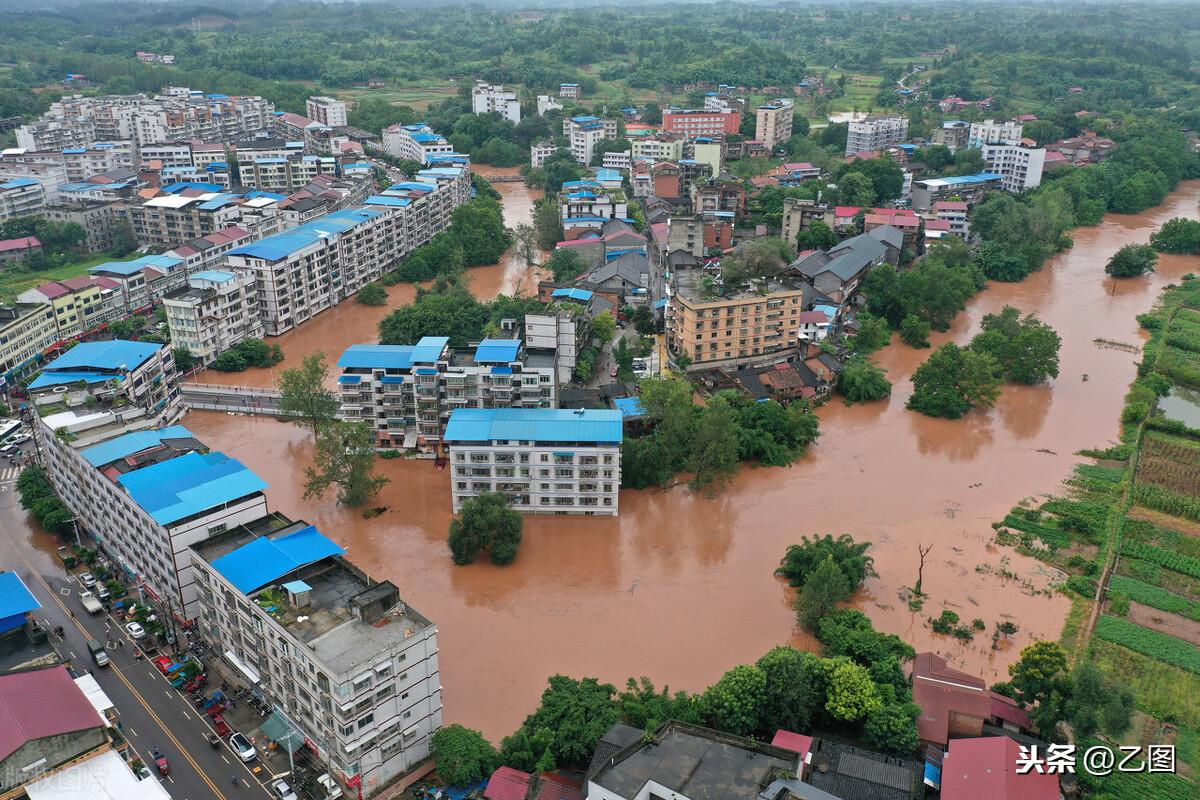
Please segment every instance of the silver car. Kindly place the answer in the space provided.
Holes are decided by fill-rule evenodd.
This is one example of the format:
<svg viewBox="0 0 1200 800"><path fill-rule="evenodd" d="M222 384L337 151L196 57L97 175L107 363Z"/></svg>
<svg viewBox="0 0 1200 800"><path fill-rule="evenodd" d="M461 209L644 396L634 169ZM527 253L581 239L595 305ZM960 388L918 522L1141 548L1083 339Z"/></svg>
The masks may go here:
<svg viewBox="0 0 1200 800"><path fill-rule="evenodd" d="M254 761L257 757L257 752L254 746L244 734L240 732L233 732L229 738L229 745L242 762L248 762Z"/></svg>

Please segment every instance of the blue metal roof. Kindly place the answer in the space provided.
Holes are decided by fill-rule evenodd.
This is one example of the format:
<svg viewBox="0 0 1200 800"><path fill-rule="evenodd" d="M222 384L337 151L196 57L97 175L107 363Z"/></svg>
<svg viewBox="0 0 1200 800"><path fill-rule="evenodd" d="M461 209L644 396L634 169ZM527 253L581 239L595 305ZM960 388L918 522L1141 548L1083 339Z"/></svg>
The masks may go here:
<svg viewBox="0 0 1200 800"><path fill-rule="evenodd" d="M133 341L114 340L109 341L85 342L78 344L45 367L46 371L77 370L115 370L123 368L131 372L163 348L163 344Z"/></svg>
<svg viewBox="0 0 1200 800"><path fill-rule="evenodd" d="M158 463L123 475L118 479L132 498L160 524L167 525L243 497L266 489L268 484L237 460L218 452L202 454L193 451L164 462Z"/></svg>
<svg viewBox="0 0 1200 800"><path fill-rule="evenodd" d="M490 371L490 374L495 375L512 375L513 371L511 367L503 366L493 366Z"/></svg>
<svg viewBox="0 0 1200 800"><path fill-rule="evenodd" d="M343 375L338 378L338 383L345 385L355 385L361 383L362 379L362 375Z"/></svg>
<svg viewBox="0 0 1200 800"><path fill-rule="evenodd" d="M292 253L331 235L349 230L364 222L379 216L382 212L361 208L338 211L325 215L305 224L247 245L243 245L228 252L232 255L243 255L275 261L285 258Z"/></svg>
<svg viewBox="0 0 1200 800"><path fill-rule="evenodd" d="M187 189L194 189L206 192L220 192L224 187L218 184L198 182L176 182L160 188L164 191L171 194L175 194Z"/></svg>
<svg viewBox="0 0 1200 800"><path fill-rule="evenodd" d="M592 291L575 288L561 288L553 291L551 297L562 298L584 302L590 301L593 295Z"/></svg>
<svg viewBox="0 0 1200 800"><path fill-rule="evenodd" d="M668 301L666 298L663 298L658 300L652 305L655 310L666 307Z"/></svg>
<svg viewBox="0 0 1200 800"><path fill-rule="evenodd" d="M597 180L602 181L621 181L622 177L619 171L611 168L599 168L597 172Z"/></svg>
<svg viewBox="0 0 1200 800"><path fill-rule="evenodd" d="M220 270L202 270L192 274L190 278L210 281L218 283L225 283L236 279L236 274L231 272Z"/></svg>
<svg viewBox="0 0 1200 800"><path fill-rule="evenodd" d="M234 201L240 199L240 195L223 193L216 197L200 204L198 208L201 210L216 210L230 204Z"/></svg>
<svg viewBox="0 0 1200 800"><path fill-rule="evenodd" d="M184 263L183 259L162 255L149 255L131 261L119 262L107 262L88 269L89 272L104 272L127 276L136 274L148 267L153 267L167 271Z"/></svg>
<svg viewBox="0 0 1200 800"><path fill-rule="evenodd" d="M475 363L508 363L516 360L522 340L516 339L484 339L478 345L474 357Z"/></svg>
<svg viewBox="0 0 1200 800"><path fill-rule="evenodd" d="M590 122L594 122L599 121L599 117L588 115L582 115L571 118L573 122L580 123Z"/></svg>
<svg viewBox="0 0 1200 800"><path fill-rule="evenodd" d="M50 372L46 371L39 374L29 385L29 389L38 389L53 386L68 385L82 382L88 384L101 383L112 380L123 380L123 376L110 372L103 372L84 370L62 370Z"/></svg>
<svg viewBox="0 0 1200 800"><path fill-rule="evenodd" d="M192 432L185 427L176 425L160 429L133 432L83 450L80 454L93 466L101 466L137 453L158 445L165 439L194 438Z"/></svg>
<svg viewBox="0 0 1200 800"><path fill-rule="evenodd" d="M405 207L413 202L410 198L393 197L378 195L372 195L363 202L367 205L377 205L391 207Z"/></svg>
<svg viewBox="0 0 1200 800"><path fill-rule="evenodd" d="M445 141L440 135L430 132L416 132L411 134L411 138L418 142L425 143L432 142L439 143Z"/></svg>
<svg viewBox="0 0 1200 800"><path fill-rule="evenodd" d="M14 572L0 572L0 618L24 614L42 607L40 603L32 594L19 576Z"/></svg>
<svg viewBox="0 0 1200 800"><path fill-rule="evenodd" d="M456 409L451 415L444 437L446 441L470 441L519 440L541 442L559 441L570 442L620 443L622 439L621 413L612 410L524 409Z"/></svg>
<svg viewBox="0 0 1200 800"><path fill-rule="evenodd" d="M634 417L640 417L645 415L645 409L638 397L617 397L612 401L623 418Z"/></svg>
<svg viewBox="0 0 1200 800"><path fill-rule="evenodd" d="M27 178L15 178L2 183L0 183L0 189L12 189L35 185L39 185L39 181Z"/></svg>
<svg viewBox="0 0 1200 800"><path fill-rule="evenodd" d="M241 592L248 594L271 583L281 577L325 558L345 554L345 550L311 525L305 528L277 539L259 538L213 561L211 566Z"/></svg>
<svg viewBox="0 0 1200 800"><path fill-rule="evenodd" d="M427 183L411 181L394 184L388 187L384 192L402 192L415 190L429 192L435 191L438 186L434 183Z"/></svg>
<svg viewBox="0 0 1200 800"><path fill-rule="evenodd" d="M342 368L409 369L416 363L436 363L449 341L448 337L424 337L415 345L375 345L365 344L353 345L346 350L338 361L338 366Z"/></svg>

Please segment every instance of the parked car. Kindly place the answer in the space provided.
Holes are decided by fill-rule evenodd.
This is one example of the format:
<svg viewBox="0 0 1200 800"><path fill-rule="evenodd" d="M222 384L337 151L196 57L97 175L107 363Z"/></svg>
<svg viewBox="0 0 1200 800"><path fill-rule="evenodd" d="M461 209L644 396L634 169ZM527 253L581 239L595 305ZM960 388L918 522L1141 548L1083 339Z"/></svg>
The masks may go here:
<svg viewBox="0 0 1200 800"><path fill-rule="evenodd" d="M328 773L324 773L316 779L317 785L322 789L325 800L338 800L343 797L343 790Z"/></svg>
<svg viewBox="0 0 1200 800"><path fill-rule="evenodd" d="M280 800L298 800L298 796L284 780L276 780L271 785L271 789L272 795Z"/></svg>
<svg viewBox="0 0 1200 800"><path fill-rule="evenodd" d="M134 622L126 624L125 629L134 640L139 640L145 637L146 631L140 623Z"/></svg>
<svg viewBox="0 0 1200 800"><path fill-rule="evenodd" d="M234 753L244 762L249 762L254 761L257 757L257 752L254 746L244 734L240 732L234 732L229 739L230 746Z"/></svg>
<svg viewBox="0 0 1200 800"><path fill-rule="evenodd" d="M93 574L89 572L83 572L78 577L80 584L86 588L90 589L96 585L97 581Z"/></svg>
<svg viewBox="0 0 1200 800"><path fill-rule="evenodd" d="M13 456L20 453L21 449L19 445L13 444L7 444L0 448L0 454L7 456Z"/></svg>
<svg viewBox="0 0 1200 800"><path fill-rule="evenodd" d="M32 440L32 435L28 433L22 433L12 437L8 442L13 445L20 445Z"/></svg>
<svg viewBox="0 0 1200 800"><path fill-rule="evenodd" d="M98 583L95 589L97 597L102 601L107 600L111 598L111 592L105 584Z"/></svg>

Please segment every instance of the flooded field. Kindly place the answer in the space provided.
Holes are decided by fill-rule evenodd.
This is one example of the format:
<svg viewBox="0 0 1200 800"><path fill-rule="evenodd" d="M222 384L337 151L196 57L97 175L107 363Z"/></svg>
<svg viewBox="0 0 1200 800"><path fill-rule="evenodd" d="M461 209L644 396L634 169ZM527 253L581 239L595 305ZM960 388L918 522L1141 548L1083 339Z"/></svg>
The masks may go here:
<svg viewBox="0 0 1200 800"><path fill-rule="evenodd" d="M1103 275L1104 263L1120 245L1146 241L1154 228L1173 216L1196 216L1200 182L1190 182L1171 195L1163 206L1135 216L1108 216L1101 226L1074 231L1075 247L1020 284L991 284L935 343L969 340L983 316L1010 304L1053 325L1062 337L1061 376L1049 386L1006 387L995 408L959 421L933 420L904 410L913 370L929 353L894 344L877 355L896 386L890 401L846 407L838 399L820 411L823 436L804 460L786 469L745 469L714 499L695 495L682 486L666 491L622 492L618 519L529 518L519 557L511 567L453 567L444 541L450 517L449 477L425 461L380 461L380 468L391 480L380 499L390 510L369 522L326 501L302 501L302 473L312 454L306 431L270 420L196 412L184 421L203 441L240 459L269 480L271 507L312 522L348 548L350 557L375 576L394 580L407 600L439 624L447 720L482 729L494 741L511 732L534 706L549 674L589 674L617 683L641 674L674 688L701 689L733 665L753 660L777 643L813 644L796 630L788 588L771 575L787 545L807 534L844 533L870 540L878 574L855 601L881 627L995 681L1031 639L1058 637L1069 605L1065 598L1038 593L1057 579L1042 564L991 544L992 523L1023 498L1058 491L1081 449L1115 441L1122 398L1140 355L1110 343L1141 346L1135 316L1149 307L1164 284L1200 269L1198 258L1163 256L1155 275L1117 282ZM279 339L292 363L309 347L334 353L375 330L360 318L385 312L345 303L338 326L319 321ZM923 619L952 607L965 619L1014 620L1021 630L1004 651L992 652L988 636L966 644L930 633ZM918 544L932 545L923 580L929 598L922 613L911 613L899 595L916 577ZM525 270L510 265L487 269L498 287Z"/></svg>

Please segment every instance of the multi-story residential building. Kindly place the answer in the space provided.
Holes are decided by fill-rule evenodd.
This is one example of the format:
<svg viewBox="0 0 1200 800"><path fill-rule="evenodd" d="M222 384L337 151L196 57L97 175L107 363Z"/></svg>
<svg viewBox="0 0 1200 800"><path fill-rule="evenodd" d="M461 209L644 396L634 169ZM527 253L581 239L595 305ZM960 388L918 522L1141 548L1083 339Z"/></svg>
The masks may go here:
<svg viewBox="0 0 1200 800"><path fill-rule="evenodd" d="M621 470L622 415L620 411L573 409L483 409L459 408L452 413L445 434L450 458L453 511L460 511L464 502L485 492L501 492L514 510L529 514L617 515Z"/></svg>
<svg viewBox="0 0 1200 800"><path fill-rule="evenodd" d="M709 111L735 111L740 114L745 106L745 99L735 94L735 87L722 86L721 91L710 91L705 93L704 110Z"/></svg>
<svg viewBox="0 0 1200 800"><path fill-rule="evenodd" d="M0 304L0 388L5 388L13 383L14 379L25 374L34 366L39 355L58 340L54 310L46 303L18 303L9 305Z"/></svg>
<svg viewBox="0 0 1200 800"><path fill-rule="evenodd" d="M328 127L339 127L348 125L348 104L344 101L326 96L314 96L308 98L306 102L306 116Z"/></svg>
<svg viewBox="0 0 1200 800"><path fill-rule="evenodd" d="M632 162L630 150L619 152L607 152L602 155L602 167L606 169L619 170L629 170Z"/></svg>
<svg viewBox="0 0 1200 800"><path fill-rule="evenodd" d="M644 158L656 161L678 161L684 157L685 138L681 136L665 135L631 140L633 158Z"/></svg>
<svg viewBox="0 0 1200 800"><path fill-rule="evenodd" d="M563 119L563 136L568 139L570 150L577 163L586 166L591 164L595 146L602 140L609 137L603 120L594 116L585 115Z"/></svg>
<svg viewBox="0 0 1200 800"><path fill-rule="evenodd" d="M557 403L556 358L540 349L536 352L523 351L521 339L486 339L471 349L449 350L446 337L424 337L415 345L354 345L340 357L341 414L345 419L370 421L378 450L399 448L431 452L441 444L447 418L457 408L554 408Z"/></svg>
<svg viewBox="0 0 1200 800"><path fill-rule="evenodd" d="M756 108L756 122L755 139L762 142L769 151L788 141L792 135L794 107L794 100L781 98Z"/></svg>
<svg viewBox="0 0 1200 800"><path fill-rule="evenodd" d="M216 269L224 264L224 254L233 249L254 239L250 233L236 226L232 226L202 237L190 241L167 252L163 255L182 260L185 271L189 274L202 270Z"/></svg>
<svg viewBox="0 0 1200 800"><path fill-rule="evenodd" d="M574 373L579 353L585 343L583 339L587 327L572 310L560 310L555 313L541 315L527 314L525 318L524 334L527 359L531 357L540 359L540 364L544 365L546 355L553 359L557 385L564 385L569 383ZM552 406L558 405L553 401Z"/></svg>
<svg viewBox="0 0 1200 800"><path fill-rule="evenodd" d="M745 216L746 192L743 182L727 174L712 177L708 181L693 183L691 191L693 212L709 219L712 215L729 214L731 224L734 218Z"/></svg>
<svg viewBox="0 0 1200 800"><path fill-rule="evenodd" d="M827 205L812 200L800 198L786 198L784 202L782 220L782 237L789 243L794 244L799 233L812 227L813 223L820 221L832 230L835 226L832 209Z"/></svg>
<svg viewBox="0 0 1200 800"><path fill-rule="evenodd" d="M319 176L336 176L339 172L337 159L331 156L294 154L286 157L257 158L249 162L239 161L238 168L242 185L264 191L288 194L301 188L310 183Z"/></svg>
<svg viewBox="0 0 1200 800"><path fill-rule="evenodd" d="M205 638L241 673L251 690L273 708L275 724L302 739L347 792L366 798L430 757L432 736L442 727L443 708L436 625L403 601L393 583L373 579L343 557L346 551L307 523L272 515L205 538L189 548L201 612L197 623Z"/></svg>
<svg viewBox="0 0 1200 800"><path fill-rule="evenodd" d="M86 249L93 252L108 250L113 246L115 236L120 227L127 224L117 216L115 203L86 199L75 201L67 199L71 195L65 194L63 202L46 205L40 214L45 218L57 222L77 224L84 229L87 236L85 243Z"/></svg>
<svg viewBox="0 0 1200 800"><path fill-rule="evenodd" d="M27 303L48 304L53 308L58 340L76 336L99 325L124 316L124 307L120 300L119 287L116 282L104 277L76 277L42 284L18 295L18 302Z"/></svg>
<svg viewBox="0 0 1200 800"><path fill-rule="evenodd" d="M560 83L559 96L560 98L577 100L581 97L580 85L576 83Z"/></svg>
<svg viewBox="0 0 1200 800"><path fill-rule="evenodd" d="M598 181L593 180L565 181L559 194L560 206L560 213L566 239L576 238L585 231L598 229L607 221L613 219L624 219L628 217L628 202L622 190L605 190Z"/></svg>
<svg viewBox="0 0 1200 800"><path fill-rule="evenodd" d="M960 201L939 201L934 203L932 207L933 219L947 222L949 226L949 232L962 238L968 238L969 232L968 203Z"/></svg>
<svg viewBox="0 0 1200 800"><path fill-rule="evenodd" d="M89 145L48 151L36 151L17 148L4 150L0 158L0 163L7 167L36 164L62 167L66 182L84 181L92 176L120 170L134 170L137 165L137 155L132 142L128 141L96 142Z"/></svg>
<svg viewBox="0 0 1200 800"><path fill-rule="evenodd" d="M946 146L953 152L968 146L970 131L972 126L968 122L957 120L947 120L942 123L941 127L934 129L931 138L933 144Z"/></svg>
<svg viewBox="0 0 1200 800"><path fill-rule="evenodd" d="M48 151L76 147L85 147L97 139L95 124L91 119L43 119L45 120L20 126L16 131L16 139L19 148L34 151Z"/></svg>
<svg viewBox="0 0 1200 800"><path fill-rule="evenodd" d="M990 119L979 122L971 123L966 147L982 150L987 145L1013 143L1021 141L1023 130L1023 124L1014 120L997 121Z"/></svg>
<svg viewBox="0 0 1200 800"><path fill-rule="evenodd" d="M1040 186L1047 151L1043 148L1030 147L1018 142L1001 144L984 144L982 148L984 160L988 172L1001 174L1002 178L1002 188L1007 191L1017 193Z"/></svg>
<svg viewBox="0 0 1200 800"><path fill-rule="evenodd" d="M124 211L135 238L143 244L173 247L236 225L256 237L266 236L284 229L284 220L279 203L287 198L284 194L254 191L241 194L222 192L218 185L180 183L165 187L166 193L140 203L129 203Z"/></svg>
<svg viewBox="0 0 1200 800"><path fill-rule="evenodd" d="M682 160L688 160L709 165L712 176L721 175L723 165L724 143L721 137L699 137L688 141L684 146L684 156Z"/></svg>
<svg viewBox="0 0 1200 800"><path fill-rule="evenodd" d="M1003 176L997 173L988 172L969 175L920 180L914 181L912 191L912 207L919 212L929 211L936 202L943 200L957 200L973 205L981 200L991 191L1002 188Z"/></svg>
<svg viewBox="0 0 1200 800"><path fill-rule="evenodd" d="M162 299L173 346L185 348L202 363L208 364L221 353L248 338L262 338L263 328L258 312L257 293L253 276L224 270L204 270L190 274L185 285L166 294Z"/></svg>
<svg viewBox="0 0 1200 800"><path fill-rule="evenodd" d="M142 144L138 149L140 163L145 166L157 161L160 168L167 167L193 167L192 143L187 141L178 142L156 142Z"/></svg>
<svg viewBox="0 0 1200 800"><path fill-rule="evenodd" d="M732 110L724 111L720 110L714 111L687 109L669 109L663 112L662 130L690 137L703 136L714 136L722 134L736 134L740 133L741 113Z"/></svg>
<svg viewBox="0 0 1200 800"><path fill-rule="evenodd" d="M219 452L211 452L184 426L155 427L129 431L117 417L102 426L89 426L96 415L65 412L42 415L38 431L49 477L59 497L131 581L168 607L180 620L195 620L200 612L189 546L230 528L262 517L267 514L266 483L234 458Z"/></svg>
<svg viewBox="0 0 1200 800"><path fill-rule="evenodd" d="M534 168L542 168L547 160L558 151L557 145L553 141L544 140L536 143L531 146L531 166Z"/></svg>
<svg viewBox="0 0 1200 800"><path fill-rule="evenodd" d="M472 89L472 109L475 114L497 113L514 124L520 123L520 104L515 91L506 91L502 85L492 85L480 80Z"/></svg>
<svg viewBox="0 0 1200 800"><path fill-rule="evenodd" d="M46 203L46 193L42 184L37 180L29 178L14 178L0 182L0 220L12 217L34 216L40 214Z"/></svg>
<svg viewBox="0 0 1200 800"><path fill-rule="evenodd" d="M889 146L903 143L907 137L908 119L902 116L888 116L886 117L873 117L849 123L845 155L866 151L879 151Z"/></svg>
<svg viewBox="0 0 1200 800"><path fill-rule="evenodd" d="M423 164L429 164L432 156L454 154L454 147L446 139L432 130L427 124L418 123L410 125L393 125L383 130L383 149L389 154L398 158L411 160Z"/></svg>
<svg viewBox="0 0 1200 800"><path fill-rule="evenodd" d="M538 95L536 101L537 115L542 116L551 111L561 111L564 107L561 102L549 95Z"/></svg>
<svg viewBox="0 0 1200 800"><path fill-rule="evenodd" d="M88 269L94 277L107 279L116 292L112 301L125 315L152 304L165 294L183 283L187 274L183 259L165 255L146 256L130 261L107 262Z"/></svg>
<svg viewBox="0 0 1200 800"><path fill-rule="evenodd" d="M818 297L841 304L852 299L862 281L872 269L885 263L896 265L905 242L905 235L900 229L885 223L872 228L867 232L843 241L826 251L816 251L802 255L788 267L788 272L815 290ZM919 229L919 218L913 217L915 224Z"/></svg>

